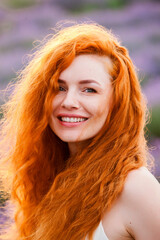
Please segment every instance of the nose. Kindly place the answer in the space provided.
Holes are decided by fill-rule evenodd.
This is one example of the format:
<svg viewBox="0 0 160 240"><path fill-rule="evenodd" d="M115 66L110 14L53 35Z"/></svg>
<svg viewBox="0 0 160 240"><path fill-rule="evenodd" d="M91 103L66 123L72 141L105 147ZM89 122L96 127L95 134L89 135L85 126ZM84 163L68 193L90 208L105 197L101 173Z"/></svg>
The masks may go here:
<svg viewBox="0 0 160 240"><path fill-rule="evenodd" d="M63 100L61 105L62 107L70 110L71 109L78 109L79 107L79 102L77 97L77 93L73 91L68 91L65 96Z"/></svg>

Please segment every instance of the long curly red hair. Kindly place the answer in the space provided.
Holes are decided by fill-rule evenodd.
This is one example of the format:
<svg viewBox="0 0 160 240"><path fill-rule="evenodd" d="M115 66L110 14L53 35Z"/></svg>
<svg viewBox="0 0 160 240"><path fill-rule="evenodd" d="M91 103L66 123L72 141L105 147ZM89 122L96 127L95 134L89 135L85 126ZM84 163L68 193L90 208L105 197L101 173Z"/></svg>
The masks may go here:
<svg viewBox="0 0 160 240"><path fill-rule="evenodd" d="M125 47L121 46L119 42L114 35L103 27L93 23L83 23L64 28L55 33L35 54L33 58L21 73L9 100L3 107L4 117L1 122L1 157L7 164L11 186L11 197L16 204L15 222L16 230L11 239L15 239L46 240L70 240L84 239L87 235L91 240L94 231L102 218L105 211L109 209L122 192L126 177L131 170L136 169L146 164L147 149L144 134L144 128L146 120L146 107L134 66ZM74 58L81 54L96 54L102 56L107 56L111 59L113 66L110 72L112 78L113 94L113 100L105 124L99 133L89 141L84 149L79 149L76 155L71 157L66 143L62 141L54 134L49 125L52 108L52 102L58 90L58 78L61 72L70 65Z"/></svg>

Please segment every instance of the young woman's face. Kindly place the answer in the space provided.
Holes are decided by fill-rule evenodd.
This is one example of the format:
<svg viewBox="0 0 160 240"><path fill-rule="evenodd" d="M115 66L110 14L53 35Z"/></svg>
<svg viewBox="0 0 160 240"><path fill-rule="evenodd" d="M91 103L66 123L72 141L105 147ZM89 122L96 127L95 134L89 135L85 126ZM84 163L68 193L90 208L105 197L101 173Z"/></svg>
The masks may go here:
<svg viewBox="0 0 160 240"><path fill-rule="evenodd" d="M86 55L80 55L76 57L69 67L62 72L59 77L59 92L55 97L53 101L53 109L50 121L50 126L53 131L62 141L70 143L83 141L91 138L95 136L101 129L105 123L110 105L111 97L112 93L111 78L108 72L112 67L111 61L108 57L104 57L96 55Z"/></svg>

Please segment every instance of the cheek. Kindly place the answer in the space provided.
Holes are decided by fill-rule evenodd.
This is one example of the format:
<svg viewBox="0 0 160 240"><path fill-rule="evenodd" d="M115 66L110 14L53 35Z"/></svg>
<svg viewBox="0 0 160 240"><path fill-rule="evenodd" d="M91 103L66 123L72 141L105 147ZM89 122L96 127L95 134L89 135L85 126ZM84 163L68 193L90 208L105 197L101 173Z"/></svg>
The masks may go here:
<svg viewBox="0 0 160 240"><path fill-rule="evenodd" d="M101 118L103 122L104 119L106 119L109 109L110 105L110 96L109 98L105 96L101 97L100 99L93 101L90 107L91 112L94 116L94 118L100 120Z"/></svg>
<svg viewBox="0 0 160 240"><path fill-rule="evenodd" d="M101 105L100 104L96 114L96 119L100 124L100 122L104 123L107 117L109 109L108 105L104 106L103 104L103 106Z"/></svg>
<svg viewBox="0 0 160 240"><path fill-rule="evenodd" d="M52 106L53 112L61 105L61 101L62 101L60 96L56 95L53 100L52 102Z"/></svg>

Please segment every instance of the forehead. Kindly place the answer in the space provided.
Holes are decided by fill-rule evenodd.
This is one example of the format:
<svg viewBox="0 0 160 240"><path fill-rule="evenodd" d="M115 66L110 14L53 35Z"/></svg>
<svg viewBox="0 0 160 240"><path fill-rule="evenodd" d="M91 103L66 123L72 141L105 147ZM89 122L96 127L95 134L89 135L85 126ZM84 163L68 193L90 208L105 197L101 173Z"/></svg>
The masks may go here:
<svg viewBox="0 0 160 240"><path fill-rule="evenodd" d="M69 67L64 70L60 75L60 79L62 79L68 82L69 81L73 81L75 82L83 80L95 80L102 84L105 84L111 78L109 73L112 67L112 63L109 57L105 56L101 56L90 54L85 54L77 56L75 58Z"/></svg>

